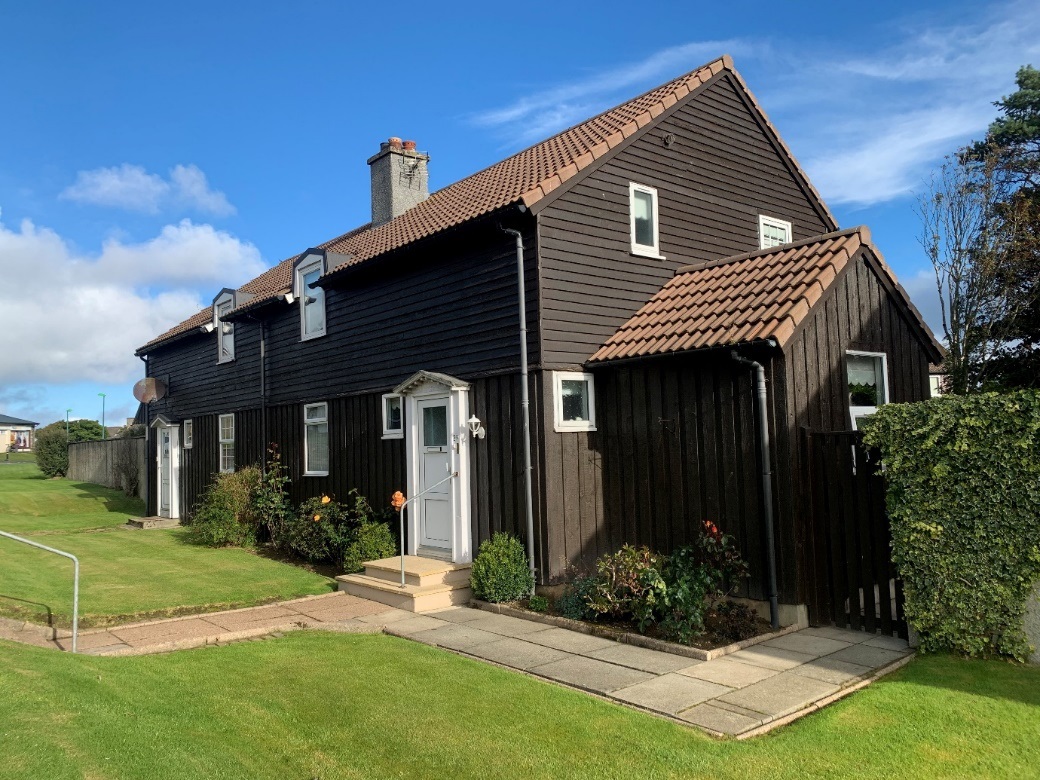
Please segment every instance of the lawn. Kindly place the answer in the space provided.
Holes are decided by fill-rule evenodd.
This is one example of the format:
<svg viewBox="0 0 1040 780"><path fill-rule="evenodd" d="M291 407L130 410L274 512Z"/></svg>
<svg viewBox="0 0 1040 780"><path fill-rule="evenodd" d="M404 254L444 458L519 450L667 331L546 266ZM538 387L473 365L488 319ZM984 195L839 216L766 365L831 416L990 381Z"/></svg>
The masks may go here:
<svg viewBox="0 0 1040 780"><path fill-rule="evenodd" d="M838 703L770 735L745 742L712 740L693 730L515 673L398 638L300 632L264 641L138 658L95 658L0 643L0 778L444 778L692 778L1027 778L1040 776L1040 669L928 656Z"/></svg>
<svg viewBox="0 0 1040 780"><path fill-rule="evenodd" d="M113 490L87 483L44 478L33 463L0 465L0 529L75 554L81 561L80 626L95 626L168 615L218 610L330 591L332 581L318 574L240 549L211 549L186 544L182 529L133 531L121 527L128 518L143 515L143 503ZM43 622L53 618L58 625L71 624L72 565L70 561L0 538L0 615L23 617Z"/></svg>

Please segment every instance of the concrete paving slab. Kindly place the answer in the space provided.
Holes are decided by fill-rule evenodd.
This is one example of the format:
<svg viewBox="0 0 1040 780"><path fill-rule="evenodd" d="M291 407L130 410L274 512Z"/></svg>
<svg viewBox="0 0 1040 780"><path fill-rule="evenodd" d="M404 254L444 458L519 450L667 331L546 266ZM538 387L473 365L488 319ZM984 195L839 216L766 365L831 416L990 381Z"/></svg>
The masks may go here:
<svg viewBox="0 0 1040 780"><path fill-rule="evenodd" d="M792 668L813 659L815 656L775 647L766 647L762 645L756 645L731 654L724 657L730 660L780 671Z"/></svg>
<svg viewBox="0 0 1040 780"><path fill-rule="evenodd" d="M463 623L482 618L492 614L485 611L466 607L452 607L447 609L426 613L429 615L448 622Z"/></svg>
<svg viewBox="0 0 1040 780"><path fill-rule="evenodd" d="M416 617L416 613L397 609L390 609L388 610L367 615L363 615L358 618L362 622L380 625L386 625L407 619Z"/></svg>
<svg viewBox="0 0 1040 780"><path fill-rule="evenodd" d="M673 715L705 701L732 692L730 688L710 682L672 673L654 677L649 680L614 691L611 695L615 698L655 711Z"/></svg>
<svg viewBox="0 0 1040 780"><path fill-rule="evenodd" d="M798 633L823 637L840 641L856 644L864 642L872 638L872 635L866 633L861 631L854 631L842 628L838 628L833 626L820 626L803 629Z"/></svg>
<svg viewBox="0 0 1040 780"><path fill-rule="evenodd" d="M909 645L906 640L896 637L880 635L874 637L863 643L866 647L873 647L904 652L909 652Z"/></svg>
<svg viewBox="0 0 1040 780"><path fill-rule="evenodd" d="M742 689L719 697L719 700L775 717L780 717L805 707L817 700L837 691L839 686L788 672L784 672Z"/></svg>
<svg viewBox="0 0 1040 780"><path fill-rule="evenodd" d="M862 644L847 648L829 656L831 659L877 668L884 666L907 655L910 650L899 651L873 647Z"/></svg>
<svg viewBox="0 0 1040 780"><path fill-rule="evenodd" d="M651 674L586 657L573 656L531 668L530 673L596 692L605 694L653 678Z"/></svg>
<svg viewBox="0 0 1040 780"><path fill-rule="evenodd" d="M478 645L501 640L500 635L474 628L469 624L457 624L449 623L437 628L412 634L411 638L417 641L457 650L467 650Z"/></svg>
<svg viewBox="0 0 1040 780"><path fill-rule="evenodd" d="M80 634L77 638L77 649L83 651L124 643L108 630L100 633ZM71 640L68 640L64 643L71 646Z"/></svg>
<svg viewBox="0 0 1040 780"><path fill-rule="evenodd" d="M775 647L817 657L828 655L850 646L851 643L830 638L794 633L761 643L760 647Z"/></svg>
<svg viewBox="0 0 1040 780"><path fill-rule="evenodd" d="M742 715L729 710L720 708L711 703L703 703L678 714L679 718L700 727L719 733L735 736L756 726L761 723L761 716L757 717Z"/></svg>
<svg viewBox="0 0 1040 780"><path fill-rule="evenodd" d="M587 653L588 656L620 665L657 674L663 674L690 667L691 663L690 658L616 642L613 646Z"/></svg>
<svg viewBox="0 0 1040 780"><path fill-rule="evenodd" d="M565 652L512 637L501 637L496 641L477 645L464 650L469 654L512 668L526 671L538 666L573 656Z"/></svg>
<svg viewBox="0 0 1040 780"><path fill-rule="evenodd" d="M819 658L792 669L791 673L839 685L843 685L851 680L867 676L872 671L870 667L850 663L829 657Z"/></svg>
<svg viewBox="0 0 1040 780"><path fill-rule="evenodd" d="M300 615L298 611L279 605L268 606L229 612L208 614L204 616L207 621L230 630L234 630L267 620L281 618L283 622L291 622L284 618Z"/></svg>
<svg viewBox="0 0 1040 780"><path fill-rule="evenodd" d="M386 610L386 605L375 602L348 596L349 601L345 600L336 603L315 605L314 607L301 605L297 610L304 615L325 622L337 622L342 620L351 619L367 614L373 614Z"/></svg>
<svg viewBox="0 0 1040 780"><path fill-rule="evenodd" d="M618 644L615 640L607 639L555 627L532 634L527 637L529 641L573 653L587 653L607 648Z"/></svg>
<svg viewBox="0 0 1040 780"><path fill-rule="evenodd" d="M733 661L726 657L722 657L708 662L702 663L679 670L680 674L730 687L734 689L743 688L780 673L780 671L759 666Z"/></svg>
<svg viewBox="0 0 1040 780"><path fill-rule="evenodd" d="M512 637L521 637L538 632L550 629L549 625L504 615L485 613L486 617L482 617L465 623L465 625L479 628L486 631Z"/></svg>
<svg viewBox="0 0 1040 780"><path fill-rule="evenodd" d="M387 626L387 632L395 635L408 636L424 631L435 629L449 624L442 620L424 615L414 615L410 618L404 619L394 622Z"/></svg>
<svg viewBox="0 0 1040 780"><path fill-rule="evenodd" d="M224 630L215 624L198 617L167 621L137 627L127 628L114 627L109 631L121 641L136 647L145 645L162 643L174 639L202 637L219 634Z"/></svg>

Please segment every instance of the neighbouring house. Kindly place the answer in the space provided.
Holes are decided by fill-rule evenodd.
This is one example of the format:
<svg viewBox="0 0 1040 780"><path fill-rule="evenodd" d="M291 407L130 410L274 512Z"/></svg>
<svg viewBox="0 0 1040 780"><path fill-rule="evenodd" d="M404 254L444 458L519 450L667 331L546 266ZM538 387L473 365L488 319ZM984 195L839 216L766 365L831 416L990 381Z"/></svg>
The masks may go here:
<svg viewBox="0 0 1040 780"><path fill-rule="evenodd" d="M266 442L279 444L296 499L357 489L378 505L399 489L411 497L458 473L415 503L406 533L409 553L466 564L481 541L500 529L525 538L524 431L521 403L517 232L522 246L529 379L535 561L539 581L550 584L628 541L666 552L691 540L705 518L737 538L754 571L742 595L764 599L768 558L759 475L758 423L769 427L779 601L809 605L816 557L805 543L810 500L803 443L806 431L849 432L881 403L923 400L929 396L928 362L938 360L940 348L863 228L841 229L728 58L724 57L428 195L428 155L393 137L370 158L372 222L302 251L237 289L222 289L206 308L137 350L163 393L149 404L149 513L185 516L215 473L263 460ZM756 414L754 373L733 354L765 367L768 421Z"/></svg>
<svg viewBox="0 0 1040 780"><path fill-rule="evenodd" d="M949 392L949 376L947 371L941 363L939 364L929 364L929 378L930 396L934 398Z"/></svg>
<svg viewBox="0 0 1040 780"><path fill-rule="evenodd" d="M13 451L30 451L34 448L35 429L39 423L0 414L0 451L4 452Z"/></svg>

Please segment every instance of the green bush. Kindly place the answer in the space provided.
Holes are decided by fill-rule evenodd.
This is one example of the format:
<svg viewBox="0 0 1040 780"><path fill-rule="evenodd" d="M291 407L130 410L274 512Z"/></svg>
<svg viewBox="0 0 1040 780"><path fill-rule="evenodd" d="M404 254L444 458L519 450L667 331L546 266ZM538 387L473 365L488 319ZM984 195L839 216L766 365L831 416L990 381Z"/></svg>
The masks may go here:
<svg viewBox="0 0 1040 780"><path fill-rule="evenodd" d="M604 555L596 561L595 585L588 597L588 607L595 615L621 620L632 619L641 633L655 621L656 613L666 605L667 589L662 573L662 558L645 547L636 547L626 544L617 553Z"/></svg>
<svg viewBox="0 0 1040 780"><path fill-rule="evenodd" d="M361 572L364 568L362 564L367 561L379 560L392 557L399 552L396 539L388 524L381 522L371 522L365 521L349 532L343 560L343 569L345 573Z"/></svg>
<svg viewBox="0 0 1040 780"><path fill-rule="evenodd" d="M344 559L347 546L351 540L351 532L365 522L372 521L374 513L367 500L352 489L348 495L349 503L341 503L325 495L308 499L301 504L297 513L289 517L276 530L271 540L275 545L313 563L329 563L340 564Z"/></svg>
<svg viewBox="0 0 1040 780"><path fill-rule="evenodd" d="M495 603L513 601L523 598L531 592L533 581L525 552L519 540L502 532L493 535L492 539L483 541L473 562L471 573L471 587L476 598Z"/></svg>
<svg viewBox="0 0 1040 780"><path fill-rule="evenodd" d="M235 546L249 546L255 543L258 521L253 509L252 497L260 478L260 469L254 465L232 473L221 473L206 489L193 511L190 523L187 528L187 538L192 543L214 547Z"/></svg>
<svg viewBox="0 0 1040 780"><path fill-rule="evenodd" d="M864 425L866 443L881 450L888 488L887 501L893 536L893 558L904 583L906 618L919 634L923 650L949 649L973 656L1002 655L1024 660L1030 652L1022 625L1028 594L1040 571L1040 392L1023 391L1005 395L944 396L921 403L884 405Z"/></svg>
<svg viewBox="0 0 1040 780"><path fill-rule="evenodd" d="M62 477L66 475L68 468L68 444L64 427L47 426L37 433L34 446L37 465L46 477Z"/></svg>
<svg viewBox="0 0 1040 780"><path fill-rule="evenodd" d="M528 608L532 611L542 613L546 612L549 607L549 601L546 597L538 595L531 595L528 601Z"/></svg>
<svg viewBox="0 0 1040 780"><path fill-rule="evenodd" d="M590 597L596 586L596 581L594 577L583 575L579 575L568 584L561 595L557 600L555 606L557 611L564 617L576 620L594 619L595 615L589 607Z"/></svg>
<svg viewBox="0 0 1040 780"><path fill-rule="evenodd" d="M293 514L287 491L287 487L291 481L283 467L278 445L272 442L268 448L268 459L265 472L260 479L253 496L253 509L261 529L265 531L268 540L274 540L279 537L282 527L289 521Z"/></svg>

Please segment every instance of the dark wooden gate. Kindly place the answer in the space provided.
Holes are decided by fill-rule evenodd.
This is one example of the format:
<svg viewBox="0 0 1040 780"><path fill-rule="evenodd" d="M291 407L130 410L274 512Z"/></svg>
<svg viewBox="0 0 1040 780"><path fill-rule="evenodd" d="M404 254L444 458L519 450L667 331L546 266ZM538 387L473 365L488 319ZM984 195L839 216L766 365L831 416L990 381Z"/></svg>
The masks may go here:
<svg viewBox="0 0 1040 780"><path fill-rule="evenodd" d="M885 487L878 451L865 448L858 432L805 432L803 438L806 454L806 483L811 501L811 520L806 537L806 589L811 622L907 637L902 586L891 559L891 534L885 507Z"/></svg>

